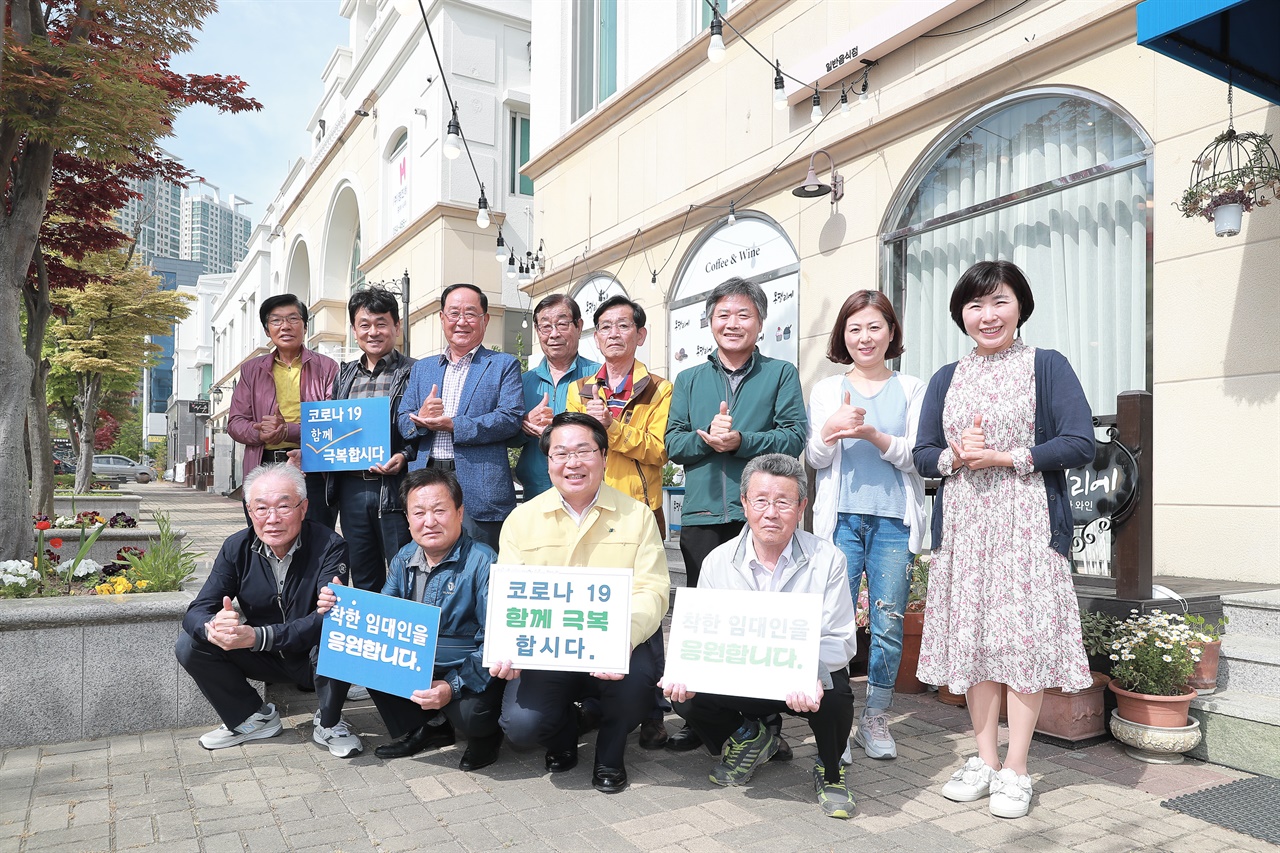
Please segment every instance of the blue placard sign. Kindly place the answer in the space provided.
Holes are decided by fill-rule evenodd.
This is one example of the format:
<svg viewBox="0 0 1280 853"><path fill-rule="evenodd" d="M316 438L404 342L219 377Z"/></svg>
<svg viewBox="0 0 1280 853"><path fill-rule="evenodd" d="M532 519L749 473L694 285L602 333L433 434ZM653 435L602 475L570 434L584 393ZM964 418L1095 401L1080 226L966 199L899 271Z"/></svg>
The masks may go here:
<svg viewBox="0 0 1280 853"><path fill-rule="evenodd" d="M302 469L306 472L361 470L386 462L390 455L390 400L387 396L359 399L301 403L301 421Z"/></svg>
<svg viewBox="0 0 1280 853"><path fill-rule="evenodd" d="M318 673L342 681L409 698L414 690L431 688L440 614L440 608L412 601L337 585L330 587L339 601L324 617L317 669Z"/></svg>

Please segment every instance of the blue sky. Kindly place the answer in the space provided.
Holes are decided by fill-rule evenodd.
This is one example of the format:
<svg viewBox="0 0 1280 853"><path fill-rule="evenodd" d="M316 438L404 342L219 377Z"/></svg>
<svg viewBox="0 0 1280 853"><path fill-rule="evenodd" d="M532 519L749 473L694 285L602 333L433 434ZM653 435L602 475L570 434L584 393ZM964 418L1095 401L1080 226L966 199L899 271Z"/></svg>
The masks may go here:
<svg viewBox="0 0 1280 853"><path fill-rule="evenodd" d="M232 193L254 202L243 210L257 225L278 190L293 161L311 150L305 125L322 94L321 72L336 46L347 44L349 22L338 14L339 0L219 0L219 11L205 21L193 51L174 57L173 68L182 73L218 73L242 77L249 85L248 93L264 104L260 113L223 115L208 107L191 107L180 114L174 135L160 144L200 176L219 187L224 200Z"/></svg>

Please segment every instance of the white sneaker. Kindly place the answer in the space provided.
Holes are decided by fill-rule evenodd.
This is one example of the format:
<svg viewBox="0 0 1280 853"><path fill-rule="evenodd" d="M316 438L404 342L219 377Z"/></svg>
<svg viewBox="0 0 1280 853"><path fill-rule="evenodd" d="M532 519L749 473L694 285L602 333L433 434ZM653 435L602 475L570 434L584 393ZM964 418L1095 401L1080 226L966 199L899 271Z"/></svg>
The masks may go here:
<svg viewBox="0 0 1280 853"><path fill-rule="evenodd" d="M199 738L200 745L205 749L212 750L230 747L249 741L274 737L282 731L282 723L274 705L268 703L269 714L256 712L234 729L229 729L225 724Z"/></svg>
<svg viewBox="0 0 1280 853"><path fill-rule="evenodd" d="M847 744L846 748L841 757L840 760L841 765L846 766L851 766L853 761L851 744Z"/></svg>
<svg viewBox="0 0 1280 853"><path fill-rule="evenodd" d="M959 770L952 774L951 778L943 787L941 792L944 797L955 802L972 802L988 795L991 791L993 779L997 772L975 755L967 760Z"/></svg>
<svg viewBox="0 0 1280 853"><path fill-rule="evenodd" d="M1004 818L1020 818L1028 813L1032 792L1032 782L1029 776L1016 774L1013 770L1004 767L990 781L990 811L992 815Z"/></svg>
<svg viewBox="0 0 1280 853"><path fill-rule="evenodd" d="M345 698L350 701L361 701L368 700L370 696L367 688L357 685L350 685Z"/></svg>
<svg viewBox="0 0 1280 853"><path fill-rule="evenodd" d="M339 758L346 758L359 754L363 748L361 740L351 729L349 723L345 720L340 719L332 728L326 728L317 723L313 728L313 741L318 744L327 747L332 755Z"/></svg>
<svg viewBox="0 0 1280 853"><path fill-rule="evenodd" d="M897 757L896 743L889 730L887 716L883 711L870 715L864 714L854 735L853 742L863 747L867 758L879 760L893 759Z"/></svg>

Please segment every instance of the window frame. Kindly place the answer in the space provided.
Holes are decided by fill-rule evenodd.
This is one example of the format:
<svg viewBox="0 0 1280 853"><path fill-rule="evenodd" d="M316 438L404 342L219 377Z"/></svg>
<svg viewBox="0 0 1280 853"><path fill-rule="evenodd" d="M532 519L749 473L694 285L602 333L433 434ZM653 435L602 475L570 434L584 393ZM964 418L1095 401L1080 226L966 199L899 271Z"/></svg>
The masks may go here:
<svg viewBox="0 0 1280 853"><path fill-rule="evenodd" d="M510 143L508 161L508 194L531 199L535 193L532 179L520 173L520 169L530 161L531 120L528 113L513 110L509 112L508 133ZM520 136L521 122L524 123L525 135ZM527 181L528 191L523 190ZM522 153L522 143L525 148Z"/></svg>
<svg viewBox="0 0 1280 853"><path fill-rule="evenodd" d="M618 91L618 53L619 5L618 0L576 0L573 6L571 36L572 49L571 108L572 121L577 121L593 112ZM612 29L611 37L612 69L611 90L602 94L602 40L600 36L603 25L602 9L607 5L611 11ZM584 57L588 28L590 33L590 93L584 92L585 78Z"/></svg>

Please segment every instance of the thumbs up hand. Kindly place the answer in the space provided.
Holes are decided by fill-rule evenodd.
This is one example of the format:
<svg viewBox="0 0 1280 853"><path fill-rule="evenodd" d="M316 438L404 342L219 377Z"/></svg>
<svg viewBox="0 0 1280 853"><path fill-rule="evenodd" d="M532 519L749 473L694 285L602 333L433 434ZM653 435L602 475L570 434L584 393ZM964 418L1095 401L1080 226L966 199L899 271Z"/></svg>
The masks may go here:
<svg viewBox="0 0 1280 853"><path fill-rule="evenodd" d="M735 452L741 445L741 433L733 429L733 419L729 412L729 407L727 402L721 400L718 414L714 416L707 430L697 430L697 433L707 445L717 452Z"/></svg>
<svg viewBox="0 0 1280 853"><path fill-rule="evenodd" d="M959 465L974 470L992 467L1014 467L1013 458L1009 453L992 449L987 446L982 414L977 414L973 420L973 425L962 431L958 448L954 441L950 442L953 453Z"/></svg>
<svg viewBox="0 0 1280 853"><path fill-rule="evenodd" d="M604 401L597 396L593 396L585 403L585 413L598 420L605 429L608 429L614 419L608 406Z"/></svg>
<svg viewBox="0 0 1280 853"><path fill-rule="evenodd" d="M225 650L253 647L255 638L254 631L251 626L241 624L240 615L235 611L230 596L223 596L223 608L205 625L206 638L211 643Z"/></svg>
<svg viewBox="0 0 1280 853"><path fill-rule="evenodd" d="M974 416L972 427L967 428L961 433L960 444L962 452L966 454L974 453L984 450L986 446L985 435L982 425L982 414Z"/></svg>
<svg viewBox="0 0 1280 853"><path fill-rule="evenodd" d="M522 431L527 435L534 437L539 437L552 420L553 414L550 406L549 394L544 392L540 403L533 407L522 420L521 425Z"/></svg>
<svg viewBox="0 0 1280 853"><path fill-rule="evenodd" d="M430 394L425 398L417 414L410 414L410 420L417 425L435 431L453 431L453 419L445 414L443 401L439 395L439 386L433 384Z"/></svg>
<svg viewBox="0 0 1280 853"><path fill-rule="evenodd" d="M871 439L877 435L878 431L874 426L865 423L866 410L852 405L850 392L844 391L842 405L828 418L822 429L823 440L829 447L842 439Z"/></svg>

